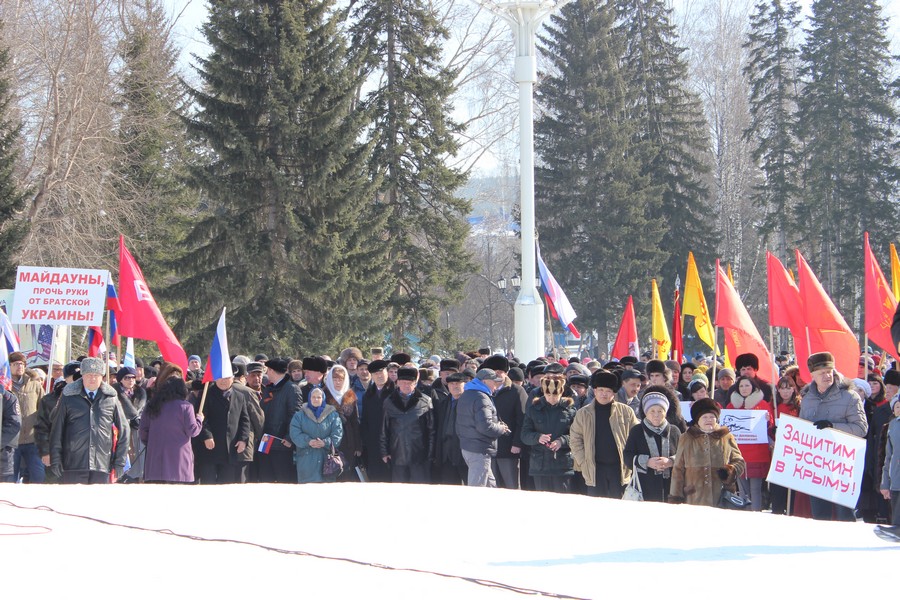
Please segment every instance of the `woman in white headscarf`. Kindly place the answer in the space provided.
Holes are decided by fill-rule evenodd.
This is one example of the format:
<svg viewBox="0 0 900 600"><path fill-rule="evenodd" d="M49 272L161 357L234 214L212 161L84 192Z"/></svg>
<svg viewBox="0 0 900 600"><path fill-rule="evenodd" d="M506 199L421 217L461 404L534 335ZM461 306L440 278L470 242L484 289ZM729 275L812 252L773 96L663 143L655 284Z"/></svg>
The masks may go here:
<svg viewBox="0 0 900 600"><path fill-rule="evenodd" d="M340 448L345 458L344 470L339 480L348 481L357 481L355 469L362 453L362 446L357 407L357 396L350 386L350 379L346 368L336 363L327 373L325 379L325 388L326 402L336 408L341 418L343 429L343 435Z"/></svg>

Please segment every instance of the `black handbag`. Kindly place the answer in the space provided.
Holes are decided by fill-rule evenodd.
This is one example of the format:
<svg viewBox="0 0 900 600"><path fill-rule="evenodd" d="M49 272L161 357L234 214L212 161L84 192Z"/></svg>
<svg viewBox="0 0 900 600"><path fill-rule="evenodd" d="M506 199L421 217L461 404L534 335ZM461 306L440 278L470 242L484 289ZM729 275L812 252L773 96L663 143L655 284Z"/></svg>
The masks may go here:
<svg viewBox="0 0 900 600"><path fill-rule="evenodd" d="M323 477L330 478L338 478L342 473L344 468L345 458L342 452L336 451L333 444L331 444L330 452L327 454L323 463L322 473Z"/></svg>
<svg viewBox="0 0 900 600"><path fill-rule="evenodd" d="M723 486L718 503L718 507L726 509L737 510L747 510L751 508L751 502L737 494L733 493Z"/></svg>

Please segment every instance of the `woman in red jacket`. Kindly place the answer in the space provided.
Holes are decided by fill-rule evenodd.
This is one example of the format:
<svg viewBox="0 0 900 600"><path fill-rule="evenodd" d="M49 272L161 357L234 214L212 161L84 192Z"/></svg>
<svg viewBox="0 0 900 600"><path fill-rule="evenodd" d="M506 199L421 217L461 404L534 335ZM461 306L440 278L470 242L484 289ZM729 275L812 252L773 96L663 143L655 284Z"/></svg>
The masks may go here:
<svg viewBox="0 0 900 600"><path fill-rule="evenodd" d="M762 485L767 475L771 459L771 451L768 443L757 444L739 443L739 449L746 463L746 470L738 482L742 494L750 499L752 510L757 511L762 510ZM732 410L763 410L767 412L768 429L774 426L774 412L770 403L764 400L762 392L751 377L739 376L735 387L736 391L732 392L729 403L725 408Z"/></svg>

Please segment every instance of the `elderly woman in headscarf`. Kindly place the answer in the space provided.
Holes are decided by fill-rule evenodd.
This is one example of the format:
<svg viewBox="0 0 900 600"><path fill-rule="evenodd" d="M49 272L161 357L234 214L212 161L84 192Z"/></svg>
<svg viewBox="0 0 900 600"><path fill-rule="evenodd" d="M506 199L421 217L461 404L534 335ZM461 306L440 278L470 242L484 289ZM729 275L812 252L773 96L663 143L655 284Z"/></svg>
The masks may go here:
<svg viewBox="0 0 900 600"><path fill-rule="evenodd" d="M308 401L293 416L290 426L290 436L295 448L295 458L298 483L325 482L322 471L326 455L340 447L343 434L342 421L336 408L325 401L325 394L322 388L313 388Z"/></svg>
<svg viewBox="0 0 900 600"><path fill-rule="evenodd" d="M661 386L652 386L647 388L641 400L644 419L630 430L624 449L624 459L627 464L635 464L635 472L640 482L644 501L666 502L669 496L672 471L681 434L679 429L666 421L666 414L671 404L677 400L668 388Z"/></svg>
<svg viewBox="0 0 900 600"><path fill-rule="evenodd" d="M362 453L362 442L357 407L357 397L350 385L350 380L347 369L339 363L331 367L325 377L325 388L326 402L336 408L341 419L343 434L340 449L344 454L345 458L344 470L340 478L341 480L352 481L356 480L355 473L355 468Z"/></svg>

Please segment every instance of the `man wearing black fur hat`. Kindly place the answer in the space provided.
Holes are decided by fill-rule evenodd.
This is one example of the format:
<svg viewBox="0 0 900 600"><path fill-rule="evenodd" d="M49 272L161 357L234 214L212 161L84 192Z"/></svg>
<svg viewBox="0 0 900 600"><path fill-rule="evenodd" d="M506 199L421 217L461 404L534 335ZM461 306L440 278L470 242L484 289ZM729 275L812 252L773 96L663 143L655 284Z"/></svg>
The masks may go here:
<svg viewBox="0 0 900 600"><path fill-rule="evenodd" d="M496 457L493 462L494 477L498 487L509 489L518 489L520 484L520 460L523 456L524 445L519 437L524 420L524 411L528 401L528 396L523 387L514 385L508 375L510 368L510 361L502 355L493 355L485 359L480 368L493 370L502 377L503 381L493 394L493 399L499 419L509 427L509 434L499 438Z"/></svg>
<svg viewBox="0 0 900 600"><path fill-rule="evenodd" d="M384 403L384 416L380 443L381 455L384 463L390 465L392 481L398 483L430 483L431 465L434 459L436 433L432 403L430 398L417 389L419 370L413 367L399 367L397 374L397 386Z"/></svg>
<svg viewBox="0 0 900 600"><path fill-rule="evenodd" d="M254 456L257 466L250 471L255 471L261 483L296 483L297 475L293 463L293 445L290 440L289 429L293 416L300 408L302 401L300 386L287 375L289 360L282 358L274 358L266 361L268 384L263 388L261 402L264 417L262 433L277 437L268 454L257 452Z"/></svg>
<svg viewBox="0 0 900 600"><path fill-rule="evenodd" d="M363 462L366 466L368 481L375 482L390 482L390 469L382 460L380 444L384 411L384 403L394 390L394 385L389 379L387 369L389 363L381 358L370 362L367 368L371 376L371 381L363 397L363 408L360 427L363 444Z"/></svg>
<svg viewBox="0 0 900 600"><path fill-rule="evenodd" d="M323 380L328 370L328 366L327 362L323 357L317 356L311 356L303 359L302 365L304 381L300 385L303 404L309 402L309 395L313 389L323 387Z"/></svg>

